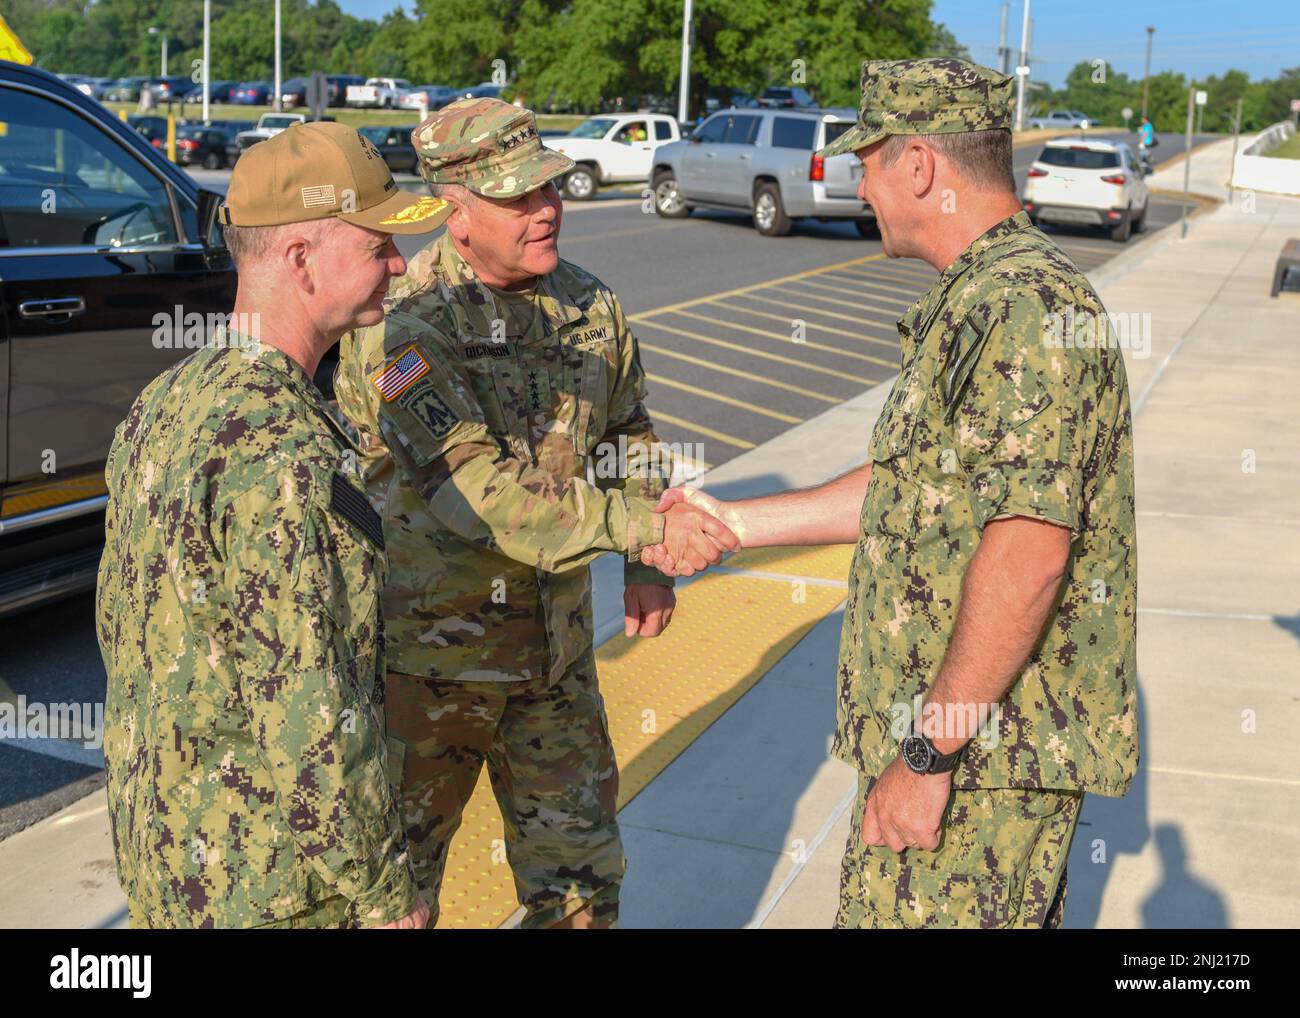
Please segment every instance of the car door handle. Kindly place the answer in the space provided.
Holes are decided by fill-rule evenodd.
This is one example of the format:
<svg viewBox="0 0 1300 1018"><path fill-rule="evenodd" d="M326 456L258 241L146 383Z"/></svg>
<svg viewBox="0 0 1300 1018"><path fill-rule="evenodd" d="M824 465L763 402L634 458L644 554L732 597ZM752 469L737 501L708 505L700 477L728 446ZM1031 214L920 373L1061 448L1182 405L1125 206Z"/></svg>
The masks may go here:
<svg viewBox="0 0 1300 1018"><path fill-rule="evenodd" d="M20 317L29 319L45 317L56 317L80 315L86 311L83 297L66 297L40 300L33 300L22 302L17 306Z"/></svg>
<svg viewBox="0 0 1300 1018"><path fill-rule="evenodd" d="M739 155L739 159L748 161L747 160L751 159L751 155L746 153Z"/></svg>
<svg viewBox="0 0 1300 1018"><path fill-rule="evenodd" d="M705 152L704 154L706 158L712 158L714 157L714 153L712 152Z"/></svg>

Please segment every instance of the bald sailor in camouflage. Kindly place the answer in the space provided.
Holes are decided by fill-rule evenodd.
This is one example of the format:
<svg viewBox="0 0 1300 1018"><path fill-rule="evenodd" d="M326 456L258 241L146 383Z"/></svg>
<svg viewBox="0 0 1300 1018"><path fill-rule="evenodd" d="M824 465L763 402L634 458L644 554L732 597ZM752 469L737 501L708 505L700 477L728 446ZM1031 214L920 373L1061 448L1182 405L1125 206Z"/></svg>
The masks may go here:
<svg viewBox="0 0 1300 1018"><path fill-rule="evenodd" d="M669 623L675 603L670 579L638 561L642 548L666 542L690 571L715 563L736 539L712 517L683 504L664 516L654 512L667 472L645 405L645 381L634 336L617 298L599 279L557 255L563 206L553 180L573 167L569 158L542 147L532 112L489 98L453 103L421 123L412 133L425 181L456 208L444 236L413 259L407 275L390 289L385 323L344 338L336 387L340 408L359 429L371 496L381 508L392 569L384 600L390 666L387 695L390 731L403 750L402 807L421 889L436 912L449 844L485 762L505 823L505 846L527 927L603 928L615 924L625 859L615 817L618 773L595 670L589 562L608 551L625 557L625 633L653 638ZM617 468L586 473L589 459Z"/></svg>
<svg viewBox="0 0 1300 1018"><path fill-rule="evenodd" d="M399 191L376 147L348 126L323 122L295 126L244 154L232 174L221 220L239 278L232 326L147 386L118 428L108 456L106 531L96 597L97 633L107 674L105 761L115 859L132 927L424 927L428 911L418 902L407 840L396 807L386 748L380 594L386 570L382 528L356 477L358 453L311 380L319 361L345 330L379 322L388 281L406 268L391 235L427 232L448 218L447 203Z"/></svg>
<svg viewBox="0 0 1300 1018"><path fill-rule="evenodd" d="M745 546L856 543L842 625L835 755L858 768L859 792L842 863L839 927L1055 927L1063 920L1067 861L1085 792L1125 795L1138 765L1136 582L1132 431L1126 370L1102 303L1080 271L1020 210L1011 171L1010 78L960 60L866 62L857 124L821 154L856 153L865 170L859 194L876 211L887 256L922 258L941 276L899 319L901 368L874 428L865 465L812 490L726 504L701 492L670 490L663 502L697 504L726 521ZM643 557L670 567L661 549Z"/></svg>

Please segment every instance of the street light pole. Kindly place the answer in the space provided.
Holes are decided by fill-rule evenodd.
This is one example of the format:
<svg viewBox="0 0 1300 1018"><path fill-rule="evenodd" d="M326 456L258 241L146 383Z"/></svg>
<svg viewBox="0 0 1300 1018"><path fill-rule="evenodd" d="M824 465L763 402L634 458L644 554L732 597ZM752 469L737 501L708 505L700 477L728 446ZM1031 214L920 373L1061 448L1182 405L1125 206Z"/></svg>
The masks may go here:
<svg viewBox="0 0 1300 1018"><path fill-rule="evenodd" d="M210 118L210 24L211 0L204 0L203 31L203 85L202 116L203 124L208 125Z"/></svg>
<svg viewBox="0 0 1300 1018"><path fill-rule="evenodd" d="M1146 64L1143 85L1143 93L1141 114L1144 119L1148 116L1149 80L1150 76L1153 34L1155 29L1152 25L1146 28L1147 36L1147 41Z"/></svg>
<svg viewBox="0 0 1300 1018"><path fill-rule="evenodd" d="M1029 44L1030 20L1030 0L1025 0L1025 4L1022 27L1022 42L1020 52L1020 62L1017 68L1017 91L1016 130L1023 130L1026 122L1026 102L1028 90L1029 56L1028 48Z"/></svg>
<svg viewBox="0 0 1300 1018"><path fill-rule="evenodd" d="M678 108L678 116L679 124L685 124L688 116L688 106L690 79L691 32L692 22L692 0L684 0L684 10L680 80L680 90Z"/></svg>
<svg viewBox="0 0 1300 1018"><path fill-rule="evenodd" d="M275 53L274 60L274 111L281 112L281 91L282 87L281 76L281 0L275 0L274 15L274 49Z"/></svg>
<svg viewBox="0 0 1300 1018"><path fill-rule="evenodd" d="M998 51L1000 62L1001 71L1003 75L1008 75L1010 68L1010 50L1008 44L1009 3L1004 2L1001 6L1001 13Z"/></svg>
<svg viewBox="0 0 1300 1018"><path fill-rule="evenodd" d="M1189 83L1185 133L1184 182L1185 199L1183 204L1181 235L1184 239L1187 235L1189 226L1187 207L1190 197L1190 171L1192 136L1193 114L1195 99L1195 83Z"/></svg>

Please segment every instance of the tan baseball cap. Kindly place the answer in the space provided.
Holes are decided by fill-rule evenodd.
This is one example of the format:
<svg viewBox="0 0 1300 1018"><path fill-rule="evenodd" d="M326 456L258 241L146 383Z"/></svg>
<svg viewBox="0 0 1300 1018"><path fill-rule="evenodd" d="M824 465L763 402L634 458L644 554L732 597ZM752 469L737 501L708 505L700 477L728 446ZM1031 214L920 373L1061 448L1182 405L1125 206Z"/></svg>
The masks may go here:
<svg viewBox="0 0 1300 1018"><path fill-rule="evenodd" d="M276 226L332 217L389 234L420 234L438 228L454 211L449 202L427 195L419 196L400 190L376 146L350 126L335 122L322 121L297 124L253 147L239 158L233 170L220 219L223 224L244 227Z"/></svg>

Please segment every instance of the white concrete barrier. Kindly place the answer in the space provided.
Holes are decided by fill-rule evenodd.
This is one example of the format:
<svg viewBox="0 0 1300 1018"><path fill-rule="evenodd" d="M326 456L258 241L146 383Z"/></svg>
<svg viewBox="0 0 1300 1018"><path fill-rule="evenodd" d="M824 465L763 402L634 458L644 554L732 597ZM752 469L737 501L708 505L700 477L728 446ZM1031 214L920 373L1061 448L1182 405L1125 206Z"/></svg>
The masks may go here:
<svg viewBox="0 0 1300 1018"><path fill-rule="evenodd" d="M1272 125L1260 134L1256 141L1244 148L1236 157L1233 169L1232 186L1239 189L1260 191L1290 195L1300 195L1300 159L1276 158L1263 155L1295 135L1295 127L1289 120Z"/></svg>

